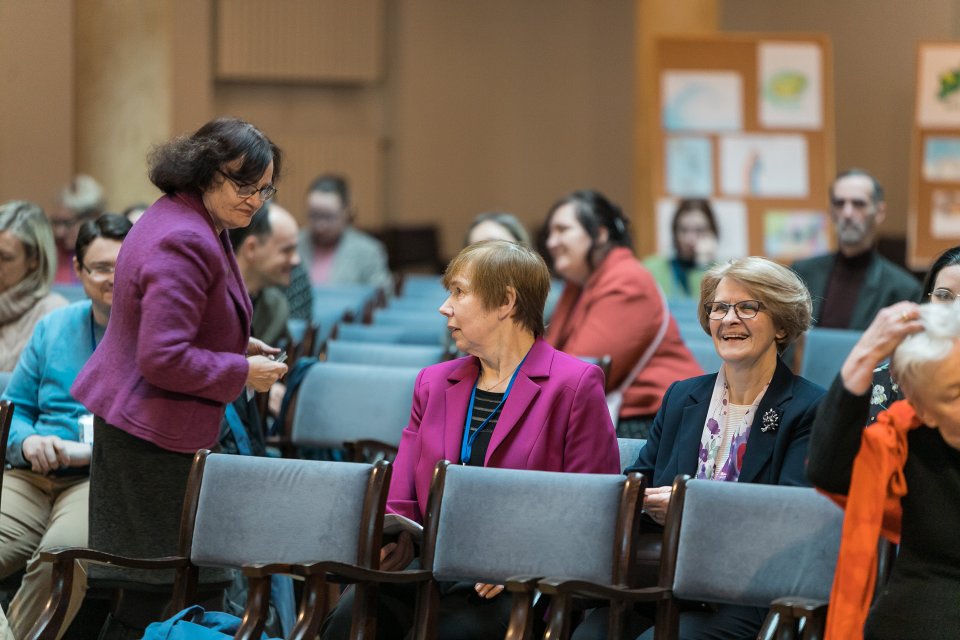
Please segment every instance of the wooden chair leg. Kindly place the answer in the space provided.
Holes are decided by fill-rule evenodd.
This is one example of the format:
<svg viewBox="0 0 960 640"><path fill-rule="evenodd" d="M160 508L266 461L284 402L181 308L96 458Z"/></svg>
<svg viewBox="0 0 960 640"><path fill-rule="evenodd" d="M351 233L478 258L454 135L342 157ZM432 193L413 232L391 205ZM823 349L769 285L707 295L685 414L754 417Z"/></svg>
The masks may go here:
<svg viewBox="0 0 960 640"><path fill-rule="evenodd" d="M416 604L415 622L412 636L414 640L436 640L437 621L439 610L439 592L435 581L429 580L419 586Z"/></svg>
<svg viewBox="0 0 960 640"><path fill-rule="evenodd" d="M533 640L533 627L534 617L532 614L534 592L532 590L524 592L514 592L512 595L512 605L508 627L505 640Z"/></svg>
<svg viewBox="0 0 960 640"><path fill-rule="evenodd" d="M248 595L241 624L234 637L238 640L260 639L268 615L271 589L271 579L269 575L260 577L248 577Z"/></svg>
<svg viewBox="0 0 960 640"><path fill-rule="evenodd" d="M379 592L378 585L359 583L355 585L354 607L352 615L351 638L355 640L376 640L376 614Z"/></svg>
<svg viewBox="0 0 960 640"><path fill-rule="evenodd" d="M318 634L323 621L326 617L334 600L331 597L331 589L336 590L338 585L328 584L323 575L307 576L296 624L290 634L290 640L314 640Z"/></svg>
<svg viewBox="0 0 960 640"><path fill-rule="evenodd" d="M569 640L571 628L571 616L573 612L573 604L572 599L569 595L560 594L551 596L550 609L550 617L544 637L544 640Z"/></svg>
<svg viewBox="0 0 960 640"><path fill-rule="evenodd" d="M52 591L47 603L38 620L27 635L27 640L55 640L59 633L64 623L74 582L75 561L71 560L67 562L54 562L52 572Z"/></svg>

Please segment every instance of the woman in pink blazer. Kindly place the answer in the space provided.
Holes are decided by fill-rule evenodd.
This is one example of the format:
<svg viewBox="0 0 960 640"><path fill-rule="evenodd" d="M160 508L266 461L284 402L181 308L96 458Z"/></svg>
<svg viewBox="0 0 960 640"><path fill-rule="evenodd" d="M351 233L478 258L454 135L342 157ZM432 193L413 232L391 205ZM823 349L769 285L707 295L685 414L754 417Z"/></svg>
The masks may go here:
<svg viewBox="0 0 960 640"><path fill-rule="evenodd" d="M543 310L550 283L546 264L532 249L498 239L468 246L449 264L442 282L451 294L440 308L457 348L470 356L425 368L417 378L410 420L404 431L394 468L386 509L422 523L435 463L444 459L475 466L584 473L619 473L618 445L605 400L600 368L555 350L543 340ZM507 627L510 604L501 585L453 583L441 586L440 638L477 638L502 637ZM404 637L411 622L397 611L412 612L412 592L407 588L382 588L377 629L379 638ZM381 554L381 568L388 570L404 569L414 558L413 542L405 533L397 541L385 545ZM352 594L349 590L325 625L324 639L348 637Z"/></svg>

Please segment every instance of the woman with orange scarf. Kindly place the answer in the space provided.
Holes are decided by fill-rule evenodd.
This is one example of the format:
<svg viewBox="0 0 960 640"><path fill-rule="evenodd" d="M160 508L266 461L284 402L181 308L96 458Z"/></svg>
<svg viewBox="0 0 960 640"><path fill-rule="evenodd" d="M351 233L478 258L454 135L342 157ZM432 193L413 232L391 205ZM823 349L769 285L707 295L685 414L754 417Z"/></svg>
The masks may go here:
<svg viewBox="0 0 960 640"><path fill-rule="evenodd" d="M846 505L846 519L827 623L827 640L846 640L863 637L871 640L960 639L960 547L956 540L960 525L960 310L955 304L919 306L905 301L882 310L849 357L821 405L811 440L808 473L811 481ZM876 541L880 532L901 546L889 578L871 609ZM869 419L871 402L877 406L888 392L906 395L907 401L894 402L864 431L861 426ZM874 385L874 365L895 350L891 370L894 385ZM934 275L940 291L940 276L960 275L960 267L953 265Z"/></svg>

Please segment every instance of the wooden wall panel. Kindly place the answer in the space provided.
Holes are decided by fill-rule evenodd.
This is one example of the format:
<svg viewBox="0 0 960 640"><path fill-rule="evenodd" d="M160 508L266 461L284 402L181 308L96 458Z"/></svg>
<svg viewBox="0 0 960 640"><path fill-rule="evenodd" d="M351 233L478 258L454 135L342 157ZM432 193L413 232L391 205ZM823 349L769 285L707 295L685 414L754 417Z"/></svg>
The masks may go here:
<svg viewBox="0 0 960 640"><path fill-rule="evenodd" d="M217 78L223 80L296 81L367 83L379 80L383 66L383 0L274 0L267 4L259 0L218 0L216 6Z"/></svg>
<svg viewBox="0 0 960 640"><path fill-rule="evenodd" d="M270 131L269 135L285 154L284 163L284 175L279 185L278 202L293 213L303 225L305 218L305 193L311 181L321 173L334 172L342 174L349 179L353 200L357 213L355 223L358 227L377 229L383 225L383 146L381 138L375 134L291 133Z"/></svg>

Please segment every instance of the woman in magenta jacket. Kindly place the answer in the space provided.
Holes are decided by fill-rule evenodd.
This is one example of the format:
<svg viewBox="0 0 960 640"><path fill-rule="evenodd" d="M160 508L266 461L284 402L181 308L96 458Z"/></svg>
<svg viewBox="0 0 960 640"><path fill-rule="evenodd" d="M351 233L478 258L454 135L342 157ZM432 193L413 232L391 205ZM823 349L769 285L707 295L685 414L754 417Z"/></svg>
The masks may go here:
<svg viewBox="0 0 960 640"><path fill-rule="evenodd" d="M120 252L116 267L113 307L107 333L71 388L73 396L95 414L90 495L90 547L129 557L160 557L176 553L181 509L193 453L216 443L225 405L238 397L245 387L263 391L286 372L286 366L266 357L277 351L250 337L251 307L226 230L247 225L255 212L273 195L281 166L281 151L254 126L233 118L210 121L189 137L178 138L154 150L149 160L149 178L165 195L155 202L131 230ZM172 583L172 575L126 571L118 575L113 567L91 566L91 577L120 579L135 583ZM151 607L141 602L140 613ZM162 607L155 595L152 604Z"/></svg>
<svg viewBox="0 0 960 640"><path fill-rule="evenodd" d="M442 459L475 466L583 473L619 473L619 454L615 433L605 402L600 368L555 350L543 340L543 308L549 288L549 273L542 259L532 249L499 239L467 246L449 265L442 281L451 294L440 308L457 348L470 356L425 368L417 378L410 420L402 435L387 501L387 510L422 523L434 467ZM438 638L501 638L506 630L510 605L501 585L453 583L442 585ZM404 637L409 623L395 612L413 609L410 589L382 587L377 629L379 638ZM405 533L395 542L384 545L380 567L387 570L404 569L414 558L413 542ZM345 638L349 632L351 595L349 591L326 624L323 638Z"/></svg>

